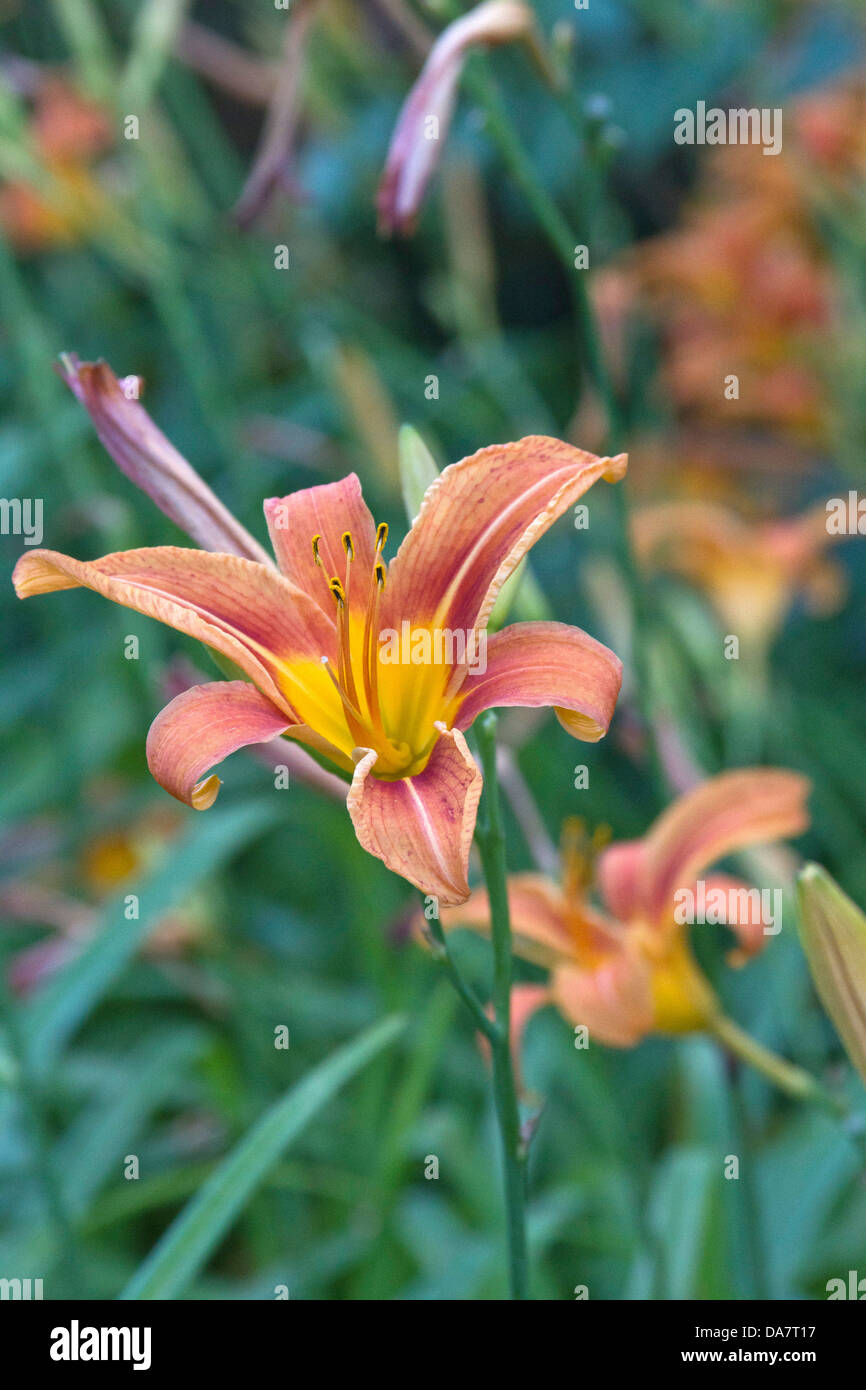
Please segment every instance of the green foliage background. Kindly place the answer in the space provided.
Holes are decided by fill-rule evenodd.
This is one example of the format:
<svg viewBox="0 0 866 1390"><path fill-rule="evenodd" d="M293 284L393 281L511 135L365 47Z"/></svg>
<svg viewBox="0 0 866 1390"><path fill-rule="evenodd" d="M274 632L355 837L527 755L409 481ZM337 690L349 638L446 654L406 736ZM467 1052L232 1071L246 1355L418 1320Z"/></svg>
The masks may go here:
<svg viewBox="0 0 866 1390"><path fill-rule="evenodd" d="M77 958L21 1000L6 986L0 1037L0 1277L43 1277L46 1296L118 1297L179 1211L290 1088L386 1015L407 1020L339 1089L327 1072L308 1124L285 1116L287 1147L259 1173L246 1150L250 1189L237 1213L217 1212L200 1258L170 1285L170 1296L207 1299L270 1298L284 1284L293 1298L484 1299L505 1293L500 1191L488 1075L471 1028L434 963L404 933L412 894L358 847L343 807L297 782L277 793L269 769L241 754L228 763L217 809L183 815L182 831L136 883L142 917L126 921L120 892L101 907L98 934ZM392 125L418 66L378 7L326 2L305 72L305 130L296 174L304 200L281 199L260 228L241 233L229 215L252 157L262 112L229 99L165 52L159 24L184 8L168 1L10 0L0 8L2 52L62 67L118 113L140 112L141 140L119 140L110 160L117 232L29 257L0 244L0 495L44 498L46 545L81 556L183 540L101 451L85 415L50 369L64 349L146 377L146 408L230 507L261 537L261 498L358 470L375 515L404 528L392 434L367 376L355 407L345 385L361 356L393 421L415 425L443 465L484 444L533 432L566 434L585 380L565 275L464 94L448 144L446 178L467 162L484 180L496 271L492 316L477 316L452 251L438 178L413 241L392 243L376 237L374 196ZM530 1026L526 1080L546 1102L531 1156L533 1294L563 1300L585 1283L594 1298L823 1297L826 1280L863 1265L866 1201L855 1149L829 1118L796 1107L699 1038L576 1053L568 1025L548 1011ZM570 218L590 224L594 264L673 222L696 175L695 150L671 156L671 110L737 87L772 105L843 72L863 54L855 7L746 0L592 0L587 12L538 0L539 23L579 31L570 65L573 100L605 96L593 135L612 202L587 202L586 149L522 53L473 59L473 71L493 76L544 186ZM170 656L182 651L205 670L205 655L178 635L80 591L19 604L4 586L0 870L7 883L48 875L79 892L81 857L94 837L166 800L145 767L144 740ZM769 686L750 714L765 734L764 758L812 776L814 826L802 846L866 904L866 742L863 560L855 542L842 549L852 593L839 615L819 623L795 609L774 649ZM605 742L584 751L547 715L517 753L552 836L576 812L624 837L642 832L660 807L626 733L635 716L626 702ZM724 969L724 942L702 937L697 947L732 1016L768 1045L862 1094L816 1001L792 926L739 974ZM658 699L713 772L738 760L719 712L713 621L697 596L661 580L649 592L657 614ZM585 577L614 543L609 501L595 495L589 533L561 522L534 553L533 568L556 615L613 642ZM193 16L262 55L277 55L286 18L269 3L193 5ZM205 906L206 929L179 959L139 952L151 927L192 894ZM653 344L644 343L628 391L633 430L653 419ZM4 85L0 123L4 173L25 141L20 104ZM6 963L48 929L9 919L0 937ZM821 458L821 497L858 485L829 455ZM484 943L461 941L460 957L483 990L489 964ZM509 864L531 863L517 824L509 821ZM858 382L848 400L852 453L861 448ZM1 536L2 570L8 580L21 538ZM741 1155L743 1180L723 1181L723 1155ZM572 768L590 764L590 790L575 792ZM108 808L92 790L108 775L117 790ZM272 269L277 243L291 247L291 269ZM125 635L139 636L141 660L124 660ZM661 632L666 622L685 636L686 655ZM862 255L850 283L866 304ZM425 1156L439 1157L439 1181L424 1180ZM424 399L427 374L439 375L440 399ZM122 1176L128 1154L140 1158L138 1181ZM273 1047L278 1024L290 1028L290 1049Z"/></svg>

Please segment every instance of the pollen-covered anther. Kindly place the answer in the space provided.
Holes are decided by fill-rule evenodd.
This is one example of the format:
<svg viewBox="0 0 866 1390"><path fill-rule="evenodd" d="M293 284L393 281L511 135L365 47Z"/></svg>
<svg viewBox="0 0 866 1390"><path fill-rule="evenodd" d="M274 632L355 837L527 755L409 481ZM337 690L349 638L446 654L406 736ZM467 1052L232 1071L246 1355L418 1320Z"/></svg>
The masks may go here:
<svg viewBox="0 0 866 1390"><path fill-rule="evenodd" d="M317 534L312 537L312 548L315 562L321 569L322 565L322 561L319 554L319 547L322 538L320 534Z"/></svg>
<svg viewBox="0 0 866 1390"><path fill-rule="evenodd" d="M336 576L329 581L329 589L340 607L345 606L345 592L342 581Z"/></svg>
<svg viewBox="0 0 866 1390"><path fill-rule="evenodd" d="M351 534L348 530L343 533L341 538L344 550L349 561L354 560L354 545L352 539Z"/></svg>
<svg viewBox="0 0 866 1390"><path fill-rule="evenodd" d="M376 554L380 556L387 542L389 531L388 523L382 522L377 526L376 539Z"/></svg>

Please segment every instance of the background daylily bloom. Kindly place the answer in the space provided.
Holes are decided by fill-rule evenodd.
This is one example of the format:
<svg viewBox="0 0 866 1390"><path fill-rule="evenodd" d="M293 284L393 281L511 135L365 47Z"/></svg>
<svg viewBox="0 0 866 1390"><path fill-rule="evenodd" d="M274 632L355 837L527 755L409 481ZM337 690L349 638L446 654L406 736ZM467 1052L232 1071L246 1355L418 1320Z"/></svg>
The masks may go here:
<svg viewBox="0 0 866 1390"><path fill-rule="evenodd" d="M500 44L529 35L535 19L530 7L515 0L487 0L450 24L435 43L419 76L403 106L393 134L377 199L380 230L389 233L407 233L412 231L426 188L438 162L454 109L458 85L466 55L473 46ZM432 119L437 123L432 129L427 123Z"/></svg>
<svg viewBox="0 0 866 1390"><path fill-rule="evenodd" d="M592 1037L613 1046L632 1046L652 1031L675 1034L710 1028L721 1009L691 952L686 928L675 920L676 890L693 890L704 871L726 855L748 846L802 833L808 823L805 801L810 786L804 777L784 770L746 769L713 777L671 805L642 839L615 843L602 851L596 863L601 906L589 902L590 861L581 846L573 844L565 851L561 884L536 874L511 875L507 884L516 954L551 970L548 989L517 986L515 1015L522 1031L531 1009L551 1001L572 1024L587 1026ZM706 894L721 889L729 906L725 915L739 942L735 963L761 950L767 938L755 900L734 897L748 886L728 875L715 873L704 880ZM442 914L442 926L488 931L489 909L486 891L475 891L465 903Z"/></svg>
<svg viewBox="0 0 866 1390"><path fill-rule="evenodd" d="M813 612L825 613L839 606L845 593L844 571L823 553L835 538L829 531L824 503L791 519L751 522L722 504L678 500L646 506L634 514L632 529L636 554L643 565L676 573L698 584L708 595L727 630L765 645L776 635L797 595L802 595Z"/></svg>
<svg viewBox="0 0 866 1390"><path fill-rule="evenodd" d="M36 171L41 177L36 184L15 178L0 186L0 226L15 248L27 252L40 252L76 242L105 214L109 202L90 169L91 163L111 145L113 138L109 113L54 73L39 77L34 94L30 133Z"/></svg>
<svg viewBox="0 0 866 1390"><path fill-rule="evenodd" d="M388 527L375 525L355 476L266 501L265 513L279 568L240 555L167 547L119 552L88 563L48 550L33 550L18 561L13 578L20 598L83 585L196 638L236 666L245 679L199 685L178 695L154 721L146 744L151 773L174 796L199 810L214 803L220 780L208 770L236 749L286 734L353 776L347 803L359 841L394 870L447 905L466 898L468 856L482 780L463 735L478 713L491 706L553 706L563 726L577 738L595 742L608 728L621 683L621 664L614 654L580 629L553 622L516 624L488 637L484 671L443 640L436 655L435 634L483 634L497 593L533 542L599 478L621 478L627 459L600 458L547 437L528 437L515 443L489 447L446 469L428 490L415 523L389 567L383 557ZM165 511L200 503L183 468L141 410L107 385L104 368L89 404L113 448L148 477L156 456L163 481L178 479ZM384 630L428 639L431 660L388 664L381 659L380 636ZM95 378L76 366L73 381L85 395Z"/></svg>

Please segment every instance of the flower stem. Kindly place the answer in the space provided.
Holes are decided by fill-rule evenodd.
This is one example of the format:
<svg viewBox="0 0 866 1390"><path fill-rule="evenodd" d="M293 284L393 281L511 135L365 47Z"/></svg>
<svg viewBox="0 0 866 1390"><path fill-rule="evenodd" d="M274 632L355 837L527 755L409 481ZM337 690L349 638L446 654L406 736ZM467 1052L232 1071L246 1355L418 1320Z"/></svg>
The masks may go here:
<svg viewBox="0 0 866 1390"><path fill-rule="evenodd" d="M431 940L432 952L435 958L441 961L456 992L471 1014L475 1025L488 1041L492 1044L497 1035L496 1027L489 1017L474 990L465 982L452 958L445 933L439 918L434 916L428 923Z"/></svg>
<svg viewBox="0 0 866 1390"><path fill-rule="evenodd" d="M496 744L496 714L487 711L479 720L476 729L484 779L483 807L485 820L479 822L476 833L489 898L494 971L493 996L495 1025L491 1043L495 1099L502 1146L507 1222L511 1297L518 1300L528 1298L528 1264L525 1211L526 1193L526 1147L522 1136L510 1042L510 1020L512 973L512 945L506 877L505 838L497 775Z"/></svg>
<svg viewBox="0 0 866 1390"><path fill-rule="evenodd" d="M734 1055L757 1070L776 1086L795 1099L814 1103L838 1116L844 1116L849 1112L845 1102L824 1088L818 1080L807 1071L781 1058L758 1042L731 1020L721 1015L712 1023L712 1032Z"/></svg>

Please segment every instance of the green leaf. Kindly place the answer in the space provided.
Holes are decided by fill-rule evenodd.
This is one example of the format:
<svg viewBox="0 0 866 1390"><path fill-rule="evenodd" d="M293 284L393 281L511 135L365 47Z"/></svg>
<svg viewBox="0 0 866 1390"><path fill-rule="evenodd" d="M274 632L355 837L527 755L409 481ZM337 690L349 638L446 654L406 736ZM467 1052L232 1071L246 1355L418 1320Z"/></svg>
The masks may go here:
<svg viewBox="0 0 866 1390"><path fill-rule="evenodd" d="M400 428L398 439L400 480L403 498L409 523L413 523L420 509L422 500L426 491L439 475L439 469L431 452L418 432L412 426L405 424Z"/></svg>
<svg viewBox="0 0 866 1390"><path fill-rule="evenodd" d="M288 1145L301 1131L306 1124L365 1064L394 1041L407 1023L402 1016L393 1016L372 1027L323 1062L273 1106L244 1137L175 1220L120 1296L125 1300L173 1299L181 1294L231 1226L254 1190Z"/></svg>

